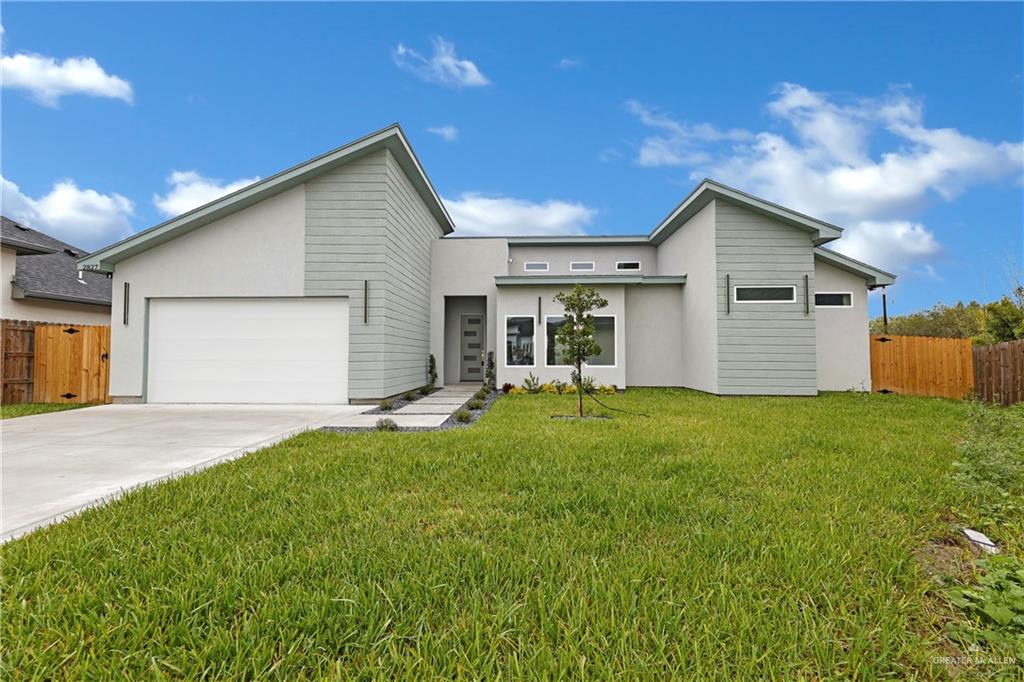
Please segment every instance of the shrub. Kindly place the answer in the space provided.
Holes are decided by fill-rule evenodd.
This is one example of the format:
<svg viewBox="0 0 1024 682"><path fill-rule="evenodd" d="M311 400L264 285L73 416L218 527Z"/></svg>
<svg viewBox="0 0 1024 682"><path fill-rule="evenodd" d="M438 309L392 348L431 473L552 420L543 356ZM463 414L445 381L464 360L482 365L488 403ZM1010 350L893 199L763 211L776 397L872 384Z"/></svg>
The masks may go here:
<svg viewBox="0 0 1024 682"><path fill-rule="evenodd" d="M507 382L502 385L501 391L505 393L510 393L511 389L515 388L514 384L508 383Z"/></svg>
<svg viewBox="0 0 1024 682"><path fill-rule="evenodd" d="M603 385L603 384L596 387L595 392L602 395L613 395L617 394L617 390L616 386L612 385Z"/></svg>
<svg viewBox="0 0 1024 682"><path fill-rule="evenodd" d="M485 375L485 387L492 390L496 384L496 377L494 352L490 351L487 353Z"/></svg>
<svg viewBox="0 0 1024 682"><path fill-rule="evenodd" d="M527 389L517 386L511 386L506 392L510 395L524 395L528 394Z"/></svg>
<svg viewBox="0 0 1024 682"><path fill-rule="evenodd" d="M437 377L436 359L434 355L430 354L428 358L428 367L427 371L428 377L428 386L432 387L436 385Z"/></svg>
<svg viewBox="0 0 1024 682"><path fill-rule="evenodd" d="M552 394L556 395L560 393L558 386L553 382L549 382L542 384L539 388L539 393Z"/></svg>
<svg viewBox="0 0 1024 682"><path fill-rule="evenodd" d="M468 409L461 408L454 413L455 420L461 423L468 423L472 418L472 414Z"/></svg>
<svg viewBox="0 0 1024 682"><path fill-rule="evenodd" d="M390 399L383 399L380 404L379 407L381 410L388 411L394 408L394 400Z"/></svg>
<svg viewBox="0 0 1024 682"><path fill-rule="evenodd" d="M430 386L422 386L418 391L420 395L424 396L429 395L432 391L432 387Z"/></svg>
<svg viewBox="0 0 1024 682"><path fill-rule="evenodd" d="M379 418L376 423L376 430L381 431L393 432L399 430L397 423L393 419L387 418Z"/></svg>
<svg viewBox="0 0 1024 682"><path fill-rule="evenodd" d="M574 389L572 385L562 381L557 380L553 382L559 394L566 394L571 393Z"/></svg>
<svg viewBox="0 0 1024 682"><path fill-rule="evenodd" d="M474 397L478 400L484 400L489 396L489 392L486 388L482 388L475 393Z"/></svg>
<svg viewBox="0 0 1024 682"><path fill-rule="evenodd" d="M405 393L404 393L402 397L404 400L409 401L413 401L416 399L416 395L414 391L409 391Z"/></svg>
<svg viewBox="0 0 1024 682"><path fill-rule="evenodd" d="M471 410L478 410L482 408L484 404L483 400L477 399L473 399L467 402L466 407Z"/></svg>
<svg viewBox="0 0 1024 682"><path fill-rule="evenodd" d="M539 379L530 372L523 383L523 387L531 394L540 392L540 384Z"/></svg>

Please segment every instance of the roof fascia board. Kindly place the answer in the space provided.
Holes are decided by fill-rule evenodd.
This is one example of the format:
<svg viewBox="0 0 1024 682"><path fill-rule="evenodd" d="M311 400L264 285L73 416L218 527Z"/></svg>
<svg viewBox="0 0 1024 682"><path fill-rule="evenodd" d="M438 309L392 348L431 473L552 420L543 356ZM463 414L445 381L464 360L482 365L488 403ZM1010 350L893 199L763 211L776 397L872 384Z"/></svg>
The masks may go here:
<svg viewBox="0 0 1024 682"><path fill-rule="evenodd" d="M45 247L25 241L9 238L0 238L0 246L16 249L16 255L43 255L55 253L57 250L49 247Z"/></svg>
<svg viewBox="0 0 1024 682"><path fill-rule="evenodd" d="M454 230L453 223L397 124L393 125L292 167L193 210L88 255L77 262L83 270L113 272L112 266L120 261L256 203L261 200L297 186L315 174L346 161L351 161L380 147L400 151L396 158L407 173L412 168L411 179L419 192L426 192L431 201L426 202L446 234Z"/></svg>
<svg viewBox="0 0 1024 682"><path fill-rule="evenodd" d="M506 237L510 246L568 246L591 245L650 245L649 236L643 235L573 235L571 236L512 236Z"/></svg>
<svg viewBox="0 0 1024 682"><path fill-rule="evenodd" d="M523 286L579 284L608 284L631 285L673 284L686 284L686 275L673 276L641 275L550 275L546 276L532 275L513 275L511 276L495 276L495 286Z"/></svg>
<svg viewBox="0 0 1024 682"><path fill-rule="evenodd" d="M896 275L879 269L870 265L831 250L820 248L815 248L815 258L819 259L843 270L864 277L871 288L895 284Z"/></svg>
<svg viewBox="0 0 1024 682"><path fill-rule="evenodd" d="M111 308L111 302L82 297L78 297L26 290L18 285L12 286L12 298L19 299L39 299L51 301L65 302Z"/></svg>

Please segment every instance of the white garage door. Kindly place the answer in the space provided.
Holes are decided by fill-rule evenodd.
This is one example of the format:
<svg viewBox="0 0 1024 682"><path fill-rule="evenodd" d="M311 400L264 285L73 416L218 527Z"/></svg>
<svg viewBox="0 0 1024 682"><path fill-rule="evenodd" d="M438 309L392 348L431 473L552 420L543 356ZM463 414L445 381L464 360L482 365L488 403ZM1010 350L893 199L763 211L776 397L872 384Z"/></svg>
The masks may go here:
<svg viewBox="0 0 1024 682"><path fill-rule="evenodd" d="M155 299L150 301L147 398L149 402L226 403L308 403L347 404L349 300L334 298L305 299L301 298L237 298L233 299Z"/></svg>

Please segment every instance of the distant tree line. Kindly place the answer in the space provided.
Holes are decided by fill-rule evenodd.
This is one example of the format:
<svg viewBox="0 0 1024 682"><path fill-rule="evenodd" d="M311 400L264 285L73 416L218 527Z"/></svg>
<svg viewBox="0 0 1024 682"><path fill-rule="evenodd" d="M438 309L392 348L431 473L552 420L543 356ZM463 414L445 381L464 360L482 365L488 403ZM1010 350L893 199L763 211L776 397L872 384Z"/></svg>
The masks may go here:
<svg viewBox="0 0 1024 682"><path fill-rule="evenodd" d="M1005 341L1024 339L1024 286L1017 285L1012 296L1006 296L994 302L983 304L973 301L969 303L958 302L953 305L939 303L928 310L889 318L888 332L884 330L882 317L871 319L870 328L872 334L888 333L898 335L970 338L978 345L988 345Z"/></svg>

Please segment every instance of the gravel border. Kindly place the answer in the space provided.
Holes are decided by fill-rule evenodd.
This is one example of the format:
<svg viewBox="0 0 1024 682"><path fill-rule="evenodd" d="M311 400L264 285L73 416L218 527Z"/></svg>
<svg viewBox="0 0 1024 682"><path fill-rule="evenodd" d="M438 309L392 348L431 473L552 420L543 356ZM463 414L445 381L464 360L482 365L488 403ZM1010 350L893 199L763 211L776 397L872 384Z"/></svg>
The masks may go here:
<svg viewBox="0 0 1024 682"><path fill-rule="evenodd" d="M426 432L445 431L470 427L491 408L494 403L503 395L500 391L495 390L490 392L488 396L484 401L484 405L479 410L470 410L471 418L469 422L458 422L452 413L443 423L436 427L399 427L398 432ZM342 433L377 432L376 427L329 427L320 428L319 431ZM395 411L382 412L378 410L371 410L362 414L378 414L385 418ZM408 401L403 401L404 404L412 404ZM399 407L397 400L395 410Z"/></svg>
<svg viewBox="0 0 1024 682"><path fill-rule="evenodd" d="M406 400L400 395L392 398L393 406L391 410L382 410L378 402L376 407L361 414L373 414L390 415L400 408L414 403L423 398L428 397L441 390L440 386L433 386L428 394L424 395L420 394L418 389L412 392L416 394L415 400Z"/></svg>

